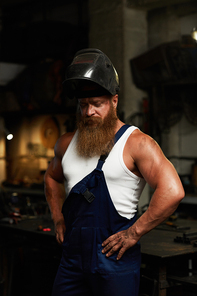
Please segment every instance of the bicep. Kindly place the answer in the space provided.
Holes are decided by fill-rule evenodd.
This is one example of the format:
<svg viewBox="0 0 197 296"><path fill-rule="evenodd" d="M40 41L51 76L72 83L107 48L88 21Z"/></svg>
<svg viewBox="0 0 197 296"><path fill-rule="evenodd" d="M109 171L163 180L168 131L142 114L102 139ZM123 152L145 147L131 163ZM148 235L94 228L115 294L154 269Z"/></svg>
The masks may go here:
<svg viewBox="0 0 197 296"><path fill-rule="evenodd" d="M74 135L74 132L70 133L68 133L61 136L56 143L54 148L55 156L52 161L51 161L47 170L45 174L45 181L49 180L53 180L59 183L63 183L64 181L64 176L62 166L62 158L68 147Z"/></svg>
<svg viewBox="0 0 197 296"><path fill-rule="evenodd" d="M178 190L182 190L182 185L179 177L174 167L164 155L161 149L157 143L151 138L145 136L139 144L140 147L139 151L139 155L136 156L136 164L140 172L148 184L155 190L155 189L163 191L168 191L168 194L176 194Z"/></svg>
<svg viewBox="0 0 197 296"><path fill-rule="evenodd" d="M47 170L45 174L45 182L50 181L48 180L53 180L59 183L62 183L64 180L63 169L62 171L61 161L58 157L54 157L50 163Z"/></svg>

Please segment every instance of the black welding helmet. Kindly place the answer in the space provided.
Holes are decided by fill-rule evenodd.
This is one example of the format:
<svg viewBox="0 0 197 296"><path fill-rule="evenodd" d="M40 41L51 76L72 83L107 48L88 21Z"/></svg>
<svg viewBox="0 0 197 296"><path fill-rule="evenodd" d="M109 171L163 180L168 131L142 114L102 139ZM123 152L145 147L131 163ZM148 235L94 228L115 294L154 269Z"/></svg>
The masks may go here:
<svg viewBox="0 0 197 296"><path fill-rule="evenodd" d="M97 49L93 49L84 49L77 52L71 64L67 69L64 83L67 97L72 98L76 97L80 97L81 93L80 90L82 86L86 83L90 83L98 85L97 96L101 95L108 94L114 95L118 93L119 89L119 80L118 75L112 63L108 57L101 51Z"/></svg>

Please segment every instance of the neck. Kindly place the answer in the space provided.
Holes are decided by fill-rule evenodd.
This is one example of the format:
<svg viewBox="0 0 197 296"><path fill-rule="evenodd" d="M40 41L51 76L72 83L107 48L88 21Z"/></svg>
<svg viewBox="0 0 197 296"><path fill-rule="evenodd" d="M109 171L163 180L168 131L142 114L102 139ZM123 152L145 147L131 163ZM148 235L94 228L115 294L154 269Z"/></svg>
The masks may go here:
<svg viewBox="0 0 197 296"><path fill-rule="evenodd" d="M118 119L117 118L117 122L115 128L115 133L117 133L117 132L125 123L121 121Z"/></svg>

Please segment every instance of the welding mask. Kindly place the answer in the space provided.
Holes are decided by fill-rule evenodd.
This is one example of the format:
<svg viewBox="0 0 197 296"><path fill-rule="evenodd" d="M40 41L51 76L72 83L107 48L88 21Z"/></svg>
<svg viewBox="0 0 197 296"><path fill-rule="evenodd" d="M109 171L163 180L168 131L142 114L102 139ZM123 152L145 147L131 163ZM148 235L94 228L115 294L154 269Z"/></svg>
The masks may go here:
<svg viewBox="0 0 197 296"><path fill-rule="evenodd" d="M80 89L87 83L97 84L98 88L97 91L94 91L92 96L96 96L95 94L99 94L97 96L108 94L109 95L114 95L118 93L119 89L119 80L117 72L109 58L101 51L97 49L93 49L84 49L77 52L71 64L67 69L64 83L66 94L66 96L70 98L79 97Z"/></svg>

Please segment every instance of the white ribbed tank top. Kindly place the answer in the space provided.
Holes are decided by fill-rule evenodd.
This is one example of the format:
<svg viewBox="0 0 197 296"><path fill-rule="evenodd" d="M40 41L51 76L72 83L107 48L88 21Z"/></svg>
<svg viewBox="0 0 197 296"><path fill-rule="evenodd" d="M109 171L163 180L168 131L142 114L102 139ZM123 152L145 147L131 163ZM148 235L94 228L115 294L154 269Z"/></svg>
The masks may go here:
<svg viewBox="0 0 197 296"><path fill-rule="evenodd" d="M138 127L132 126L128 128L115 145L108 156L103 166L103 170L110 195L114 205L117 211L121 216L131 219L135 214L137 210L138 201L143 189L145 185L145 180L137 176L130 171L126 166L123 160L123 151L125 144L130 134ZM84 158L79 156L76 151L76 141L78 132L76 132L67 149L62 159L62 165L63 171L66 181L66 189L67 195L72 187L77 183L84 177L95 169L98 161L99 157L88 158Z"/></svg>

